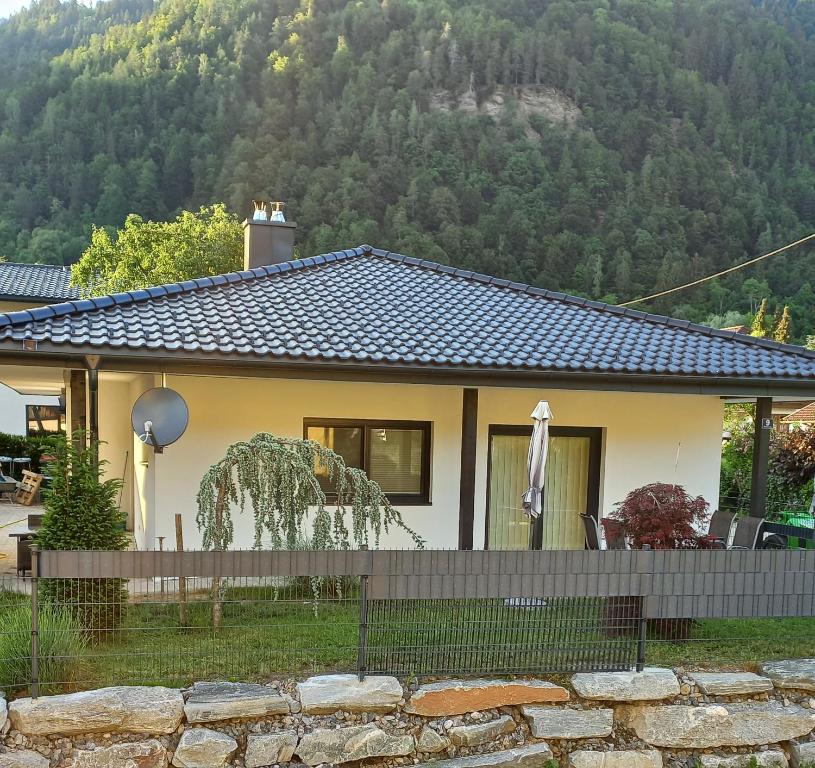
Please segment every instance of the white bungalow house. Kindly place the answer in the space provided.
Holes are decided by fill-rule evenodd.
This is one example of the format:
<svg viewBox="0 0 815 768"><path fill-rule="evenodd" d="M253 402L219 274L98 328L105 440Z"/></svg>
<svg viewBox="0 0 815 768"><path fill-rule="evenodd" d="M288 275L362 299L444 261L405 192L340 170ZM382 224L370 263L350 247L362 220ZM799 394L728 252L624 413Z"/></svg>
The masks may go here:
<svg viewBox="0 0 815 768"><path fill-rule="evenodd" d="M137 545L154 549L160 535L172 546L175 513L182 513L187 547L198 546L195 495L202 475L230 443L263 431L322 440L381 483L409 523L434 548L580 548L585 544L579 514L607 515L631 489L656 481L679 483L717 506L724 399L757 399L760 406L752 510L761 515L766 486L766 459L772 399L815 399L815 352L514 283L365 246L291 261L292 224L249 220L246 227L246 271L0 315L0 380L35 376L58 387L68 380L68 419L73 426L86 424L105 441L106 472L125 479L123 501ZM130 411L139 394L163 383L182 394L189 408L189 425L182 438L159 455L139 441L131 430ZM545 496L545 522L536 528L520 512L531 411L540 399L548 400L554 415ZM252 546L252 518L248 512L236 527L235 546ZM382 545L407 547L410 539L396 531Z"/></svg>

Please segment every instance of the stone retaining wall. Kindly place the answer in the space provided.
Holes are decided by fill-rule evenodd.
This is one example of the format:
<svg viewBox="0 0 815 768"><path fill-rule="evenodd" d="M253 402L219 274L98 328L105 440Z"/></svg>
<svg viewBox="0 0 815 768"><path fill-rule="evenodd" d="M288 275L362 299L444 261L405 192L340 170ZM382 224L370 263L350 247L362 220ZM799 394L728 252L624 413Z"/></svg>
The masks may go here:
<svg viewBox="0 0 815 768"><path fill-rule="evenodd" d="M372 676L361 682L353 675L330 675L265 684L199 683L184 691L160 687L115 687L80 693L0 702L0 768L257 768L268 766L360 766L376 768L430 764L438 768L512 767L543 768L724 768L815 766L815 659L765 664L760 673L695 673L682 670L648 669L641 673L578 674L562 685L542 680L441 680L422 685L406 685L392 677Z"/></svg>

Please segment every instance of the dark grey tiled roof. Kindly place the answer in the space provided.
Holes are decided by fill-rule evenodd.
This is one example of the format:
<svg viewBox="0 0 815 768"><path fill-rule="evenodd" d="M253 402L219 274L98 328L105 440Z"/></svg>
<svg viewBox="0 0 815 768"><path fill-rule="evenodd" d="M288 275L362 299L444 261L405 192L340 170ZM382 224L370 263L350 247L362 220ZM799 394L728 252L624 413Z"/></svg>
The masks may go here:
<svg viewBox="0 0 815 768"><path fill-rule="evenodd" d="M695 376L815 381L815 354L795 347L586 300L361 246L355 249L277 265L139 291L0 315L0 346L26 339L67 347L96 348L100 353L155 352L157 357L172 356L220 358L225 355L277 362L313 362L411 367Z"/></svg>
<svg viewBox="0 0 815 768"><path fill-rule="evenodd" d="M70 268L61 266L0 262L0 299L11 300L29 300L49 302L69 300L79 298L80 294L79 289L70 286Z"/></svg>

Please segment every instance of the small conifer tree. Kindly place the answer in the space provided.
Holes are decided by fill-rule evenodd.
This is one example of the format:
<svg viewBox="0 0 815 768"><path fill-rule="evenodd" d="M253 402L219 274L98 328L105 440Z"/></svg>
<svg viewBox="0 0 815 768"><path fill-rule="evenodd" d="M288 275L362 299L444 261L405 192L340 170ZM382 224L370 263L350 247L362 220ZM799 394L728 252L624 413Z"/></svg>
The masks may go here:
<svg viewBox="0 0 815 768"><path fill-rule="evenodd" d="M122 482L116 479L101 480L100 470L104 463L98 460L98 444L86 447L85 433L79 429L70 440L64 435L53 439L49 448L55 460L48 467L52 486L45 492L43 525L37 532L36 543L41 550L123 550L128 544L123 515L118 511L116 500ZM40 581L40 596L43 601L71 609L86 633L94 639L102 639L105 632L118 627L123 606L126 601L125 580L112 578L94 579L44 579Z"/></svg>
<svg viewBox="0 0 815 768"><path fill-rule="evenodd" d="M775 341L785 343L789 341L791 330L791 320L790 311L788 306L784 306L783 310L778 316L775 321L772 334Z"/></svg>
<svg viewBox="0 0 815 768"><path fill-rule="evenodd" d="M767 331L766 324L767 320L768 302L766 298L762 300L758 310L752 322L750 335L754 337L763 338L767 337Z"/></svg>

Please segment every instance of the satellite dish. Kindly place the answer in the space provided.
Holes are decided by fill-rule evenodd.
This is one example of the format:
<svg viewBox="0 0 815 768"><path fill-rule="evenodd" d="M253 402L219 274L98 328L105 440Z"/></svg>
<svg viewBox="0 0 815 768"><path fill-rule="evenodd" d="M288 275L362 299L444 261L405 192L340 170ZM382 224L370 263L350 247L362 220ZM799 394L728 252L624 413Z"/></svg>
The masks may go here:
<svg viewBox="0 0 815 768"><path fill-rule="evenodd" d="M132 409L131 418L133 430L142 442L152 446L156 453L162 453L164 447L177 441L186 430L189 414L187 405L182 396L173 390L165 387L157 387L145 391L137 400Z"/></svg>

